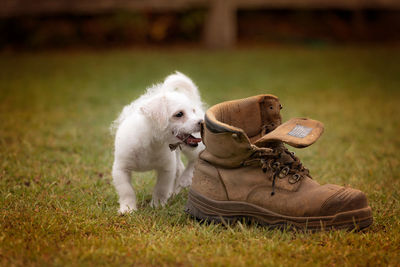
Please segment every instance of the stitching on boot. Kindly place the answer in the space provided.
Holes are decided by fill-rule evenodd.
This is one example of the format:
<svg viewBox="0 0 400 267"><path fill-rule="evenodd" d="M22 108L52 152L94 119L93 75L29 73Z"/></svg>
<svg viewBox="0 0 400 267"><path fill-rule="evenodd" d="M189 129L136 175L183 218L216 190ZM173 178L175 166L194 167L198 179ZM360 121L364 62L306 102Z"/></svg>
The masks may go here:
<svg viewBox="0 0 400 267"><path fill-rule="evenodd" d="M342 188L339 190L328 198L328 199L325 200L321 206L321 210L325 208L325 206L331 199L335 197L339 194L345 190L346 190L346 188Z"/></svg>
<svg viewBox="0 0 400 267"><path fill-rule="evenodd" d="M226 197L228 201L230 200L229 195L228 195L226 186L222 178L221 179L221 175L220 172L218 168L214 168L217 170L219 181L220 179L221 183L223 186L226 196Z"/></svg>

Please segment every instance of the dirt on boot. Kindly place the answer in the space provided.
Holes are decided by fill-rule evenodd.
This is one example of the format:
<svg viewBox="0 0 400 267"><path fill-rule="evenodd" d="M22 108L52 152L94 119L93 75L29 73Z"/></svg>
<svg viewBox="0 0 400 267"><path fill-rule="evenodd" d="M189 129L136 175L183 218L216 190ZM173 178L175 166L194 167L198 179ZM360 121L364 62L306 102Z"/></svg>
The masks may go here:
<svg viewBox="0 0 400 267"><path fill-rule="evenodd" d="M273 227L293 227L306 230L335 229L363 229L372 223L372 211L363 192L351 188L331 184L321 185L312 179L308 169L304 167L298 158L286 148L285 144L300 148L313 144L323 132L323 124L314 120L303 118L292 119L282 125L280 112L281 106L277 97L270 95L260 95L252 97L220 103L212 107L206 112L202 136L206 148L200 155L195 168L193 180L185 210L196 219L220 222L231 222L244 219Z"/></svg>

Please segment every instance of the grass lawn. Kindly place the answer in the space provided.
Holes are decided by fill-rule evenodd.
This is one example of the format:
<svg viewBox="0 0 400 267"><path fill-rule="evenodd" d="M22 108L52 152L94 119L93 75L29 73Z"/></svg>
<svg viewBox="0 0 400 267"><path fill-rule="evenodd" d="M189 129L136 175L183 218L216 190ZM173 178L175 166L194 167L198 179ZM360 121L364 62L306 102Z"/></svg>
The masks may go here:
<svg viewBox="0 0 400 267"><path fill-rule="evenodd" d="M360 47L288 48L248 49L226 52L191 50L176 51L126 50L87 52L78 51L7 54L0 54L0 265L5 266L25 266L130 265L151 266L170 265L255 266L259 265L274 266L355 266L400 266L400 48L386 47ZM175 70L179 70L191 77L200 88L204 101L210 105L226 100L240 98L262 93L271 93L279 96L283 107L283 119L305 116L325 122L325 133L317 143L303 150L294 149L317 182L353 186L366 193L374 213L374 225L362 232L321 232L313 234L275 230L240 224L229 227L218 225L203 225L191 219L183 212L187 190L171 200L166 208L150 209L151 190L155 181L154 173L133 174L133 182L138 193L139 211L128 216L117 216L118 201L110 173L113 157L113 140L107 128L123 106L143 93L145 87L159 81Z"/></svg>

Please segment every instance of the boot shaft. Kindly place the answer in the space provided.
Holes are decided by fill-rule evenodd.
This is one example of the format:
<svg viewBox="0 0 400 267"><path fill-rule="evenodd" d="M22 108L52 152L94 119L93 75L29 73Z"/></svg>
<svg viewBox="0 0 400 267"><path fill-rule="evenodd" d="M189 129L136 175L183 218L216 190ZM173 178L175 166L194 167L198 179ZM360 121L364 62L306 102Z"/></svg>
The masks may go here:
<svg viewBox="0 0 400 267"><path fill-rule="evenodd" d="M210 108L206 113L205 118L206 127L215 133L229 132L233 133L236 132L245 133L248 138L252 141L256 140L275 129L279 125L281 124L281 118L280 111L282 107L277 97L272 95L260 95L251 97L243 99L223 102Z"/></svg>
<svg viewBox="0 0 400 267"><path fill-rule="evenodd" d="M258 154L272 153L274 151L282 152L285 148L283 143L299 148L308 146L315 142L323 132L323 124L315 120L300 118L291 119L283 124L280 113L282 107L277 97L270 95L259 95L243 99L225 102L215 105L206 111L204 125L201 133L203 142L207 148L200 155L200 159L207 161L220 166L234 168L239 167L253 155Z"/></svg>
<svg viewBox="0 0 400 267"><path fill-rule="evenodd" d="M277 97L270 95L259 95L239 100L223 102L210 108L206 113L205 117L204 128L202 131L202 139L206 148L199 157L203 159L221 166L232 167L237 167L253 153L255 148L251 143L272 131L281 124L281 119L280 110L282 107Z"/></svg>

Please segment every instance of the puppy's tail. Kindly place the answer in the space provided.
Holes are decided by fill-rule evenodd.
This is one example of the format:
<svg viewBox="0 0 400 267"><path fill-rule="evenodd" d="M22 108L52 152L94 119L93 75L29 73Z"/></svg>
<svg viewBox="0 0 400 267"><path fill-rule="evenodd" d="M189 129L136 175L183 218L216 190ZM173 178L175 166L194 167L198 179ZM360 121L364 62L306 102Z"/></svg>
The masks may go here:
<svg viewBox="0 0 400 267"><path fill-rule="evenodd" d="M179 91L185 94L190 98L195 100L200 101L200 95L197 87L190 78L183 74L177 71L175 73L170 75L164 80L163 87L168 90L172 90Z"/></svg>

